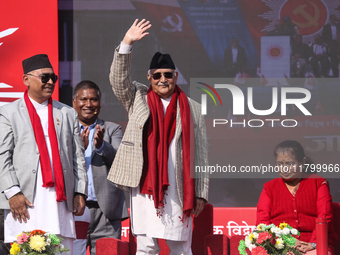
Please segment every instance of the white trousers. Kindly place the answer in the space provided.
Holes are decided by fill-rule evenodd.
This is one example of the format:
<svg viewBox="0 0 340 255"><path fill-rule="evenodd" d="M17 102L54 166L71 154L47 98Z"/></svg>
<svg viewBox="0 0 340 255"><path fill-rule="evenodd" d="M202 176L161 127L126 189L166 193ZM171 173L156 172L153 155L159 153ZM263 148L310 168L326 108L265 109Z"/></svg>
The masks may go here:
<svg viewBox="0 0 340 255"><path fill-rule="evenodd" d="M86 247L87 243L87 239L74 239L73 244L73 246L74 254L79 255L86 255L87 245Z"/></svg>
<svg viewBox="0 0 340 255"><path fill-rule="evenodd" d="M137 240L137 250L136 255L158 255L160 252L160 247L158 243L158 238L147 237L146 235L142 235L140 234L136 236ZM187 240L185 241L178 241L166 240L167 245L170 249L170 251L169 255L192 255L191 247L192 239L192 231L189 231L189 235Z"/></svg>

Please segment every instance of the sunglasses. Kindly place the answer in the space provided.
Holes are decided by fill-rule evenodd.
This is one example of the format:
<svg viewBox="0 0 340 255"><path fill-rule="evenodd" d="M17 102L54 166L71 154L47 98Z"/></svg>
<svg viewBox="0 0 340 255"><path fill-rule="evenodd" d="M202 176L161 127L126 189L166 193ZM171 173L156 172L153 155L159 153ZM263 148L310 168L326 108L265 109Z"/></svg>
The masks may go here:
<svg viewBox="0 0 340 255"><path fill-rule="evenodd" d="M152 78L155 80L159 80L160 79L163 74L165 78L168 79L172 79L173 77L174 75L175 77L175 73L170 72L166 72L164 73L156 73L152 74Z"/></svg>
<svg viewBox="0 0 340 255"><path fill-rule="evenodd" d="M47 83L50 79L54 82L52 83L56 83L58 79L58 76L53 73L52 74L48 73L44 73L44 74L37 76L36 76L32 74L26 74L32 76L33 76L37 78L41 78L41 82L43 83Z"/></svg>

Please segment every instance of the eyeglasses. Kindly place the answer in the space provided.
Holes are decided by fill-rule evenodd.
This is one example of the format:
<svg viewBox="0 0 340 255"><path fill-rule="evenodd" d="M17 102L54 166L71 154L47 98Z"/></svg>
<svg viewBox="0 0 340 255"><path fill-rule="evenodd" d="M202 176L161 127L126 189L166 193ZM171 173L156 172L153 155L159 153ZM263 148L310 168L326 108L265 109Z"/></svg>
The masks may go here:
<svg viewBox="0 0 340 255"><path fill-rule="evenodd" d="M167 79L172 79L175 75L175 73L170 72L166 72L164 73L156 73L152 74L152 78L155 80L159 80L160 79L162 75Z"/></svg>
<svg viewBox="0 0 340 255"><path fill-rule="evenodd" d="M56 83L58 79L58 76L53 73L52 74L48 73L44 73L44 74L37 76L36 76L32 74L26 74L32 76L33 76L37 78L41 78L41 82L43 83L47 83L50 79L54 82L52 83Z"/></svg>

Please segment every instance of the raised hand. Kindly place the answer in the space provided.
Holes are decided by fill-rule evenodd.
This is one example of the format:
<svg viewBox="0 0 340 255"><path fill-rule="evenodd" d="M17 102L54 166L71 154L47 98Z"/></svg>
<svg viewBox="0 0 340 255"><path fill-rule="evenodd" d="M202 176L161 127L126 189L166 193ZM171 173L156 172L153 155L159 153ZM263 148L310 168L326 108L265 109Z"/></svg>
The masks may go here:
<svg viewBox="0 0 340 255"><path fill-rule="evenodd" d="M100 128L99 125L96 125L96 131L94 137L94 144L97 149L98 149L102 146L105 129L104 128Z"/></svg>
<svg viewBox="0 0 340 255"><path fill-rule="evenodd" d="M86 150L89 143L89 135L90 131L88 127L85 127L82 133L81 134L81 139L83 143L84 147L85 151Z"/></svg>
<svg viewBox="0 0 340 255"><path fill-rule="evenodd" d="M143 19L139 22L138 23L138 19L136 19L132 25L126 33L124 38L122 42L126 44L131 45L136 41L138 41L145 37L145 36L149 34L149 32L145 32L152 26L150 23L150 22Z"/></svg>

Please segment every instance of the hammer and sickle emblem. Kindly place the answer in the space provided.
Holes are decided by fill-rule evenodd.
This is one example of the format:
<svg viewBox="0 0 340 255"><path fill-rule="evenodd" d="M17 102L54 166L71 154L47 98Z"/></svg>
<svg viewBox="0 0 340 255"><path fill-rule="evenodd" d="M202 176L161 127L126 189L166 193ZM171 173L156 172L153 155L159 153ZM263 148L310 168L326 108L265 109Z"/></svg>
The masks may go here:
<svg viewBox="0 0 340 255"><path fill-rule="evenodd" d="M297 15L299 14L305 18L308 22L302 23L294 21L295 24L300 28L306 28L312 26L317 27L319 24L318 19L319 21L320 15L320 11L318 7L315 3L308 1L308 3L312 5L314 9L314 16L312 16L307 12L305 11L305 7L308 5L302 4L304 5L299 5L298 7L294 9L293 14Z"/></svg>
<svg viewBox="0 0 340 255"><path fill-rule="evenodd" d="M274 49L271 49L270 53L272 56L276 56L280 55L280 49L276 48L272 48Z"/></svg>
<svg viewBox="0 0 340 255"><path fill-rule="evenodd" d="M168 23L168 24L172 26L172 28L167 28L163 26L161 27L161 31L172 32L177 32L175 31L181 32L182 30L183 21L181 17L179 15L175 14L173 15L176 16L178 20L178 23L175 23L173 20L173 16L167 16L162 22L166 24Z"/></svg>

